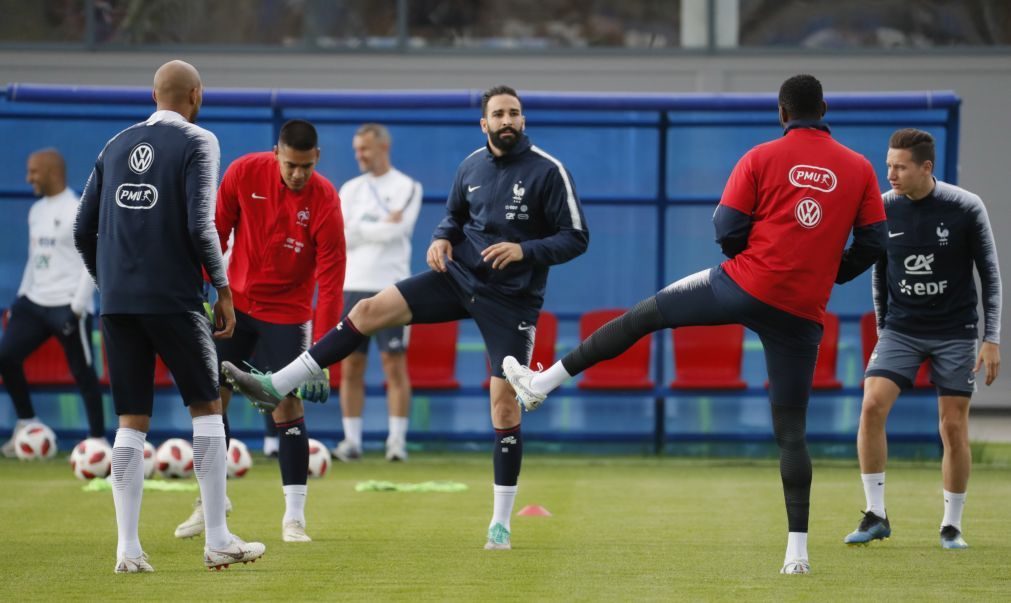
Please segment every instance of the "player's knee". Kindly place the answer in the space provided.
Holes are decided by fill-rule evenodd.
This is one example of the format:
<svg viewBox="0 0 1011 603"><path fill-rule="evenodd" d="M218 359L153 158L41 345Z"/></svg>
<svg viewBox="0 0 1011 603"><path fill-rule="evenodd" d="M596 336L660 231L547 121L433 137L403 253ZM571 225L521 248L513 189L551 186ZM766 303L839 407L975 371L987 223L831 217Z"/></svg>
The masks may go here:
<svg viewBox="0 0 1011 603"><path fill-rule="evenodd" d="M962 416L955 414L942 414L939 421L939 431L945 446L958 445L968 442L968 426L967 422Z"/></svg>
<svg viewBox="0 0 1011 603"><path fill-rule="evenodd" d="M878 396L868 395L863 400L861 412L861 423L870 427L883 426L888 416L891 405L888 401Z"/></svg>

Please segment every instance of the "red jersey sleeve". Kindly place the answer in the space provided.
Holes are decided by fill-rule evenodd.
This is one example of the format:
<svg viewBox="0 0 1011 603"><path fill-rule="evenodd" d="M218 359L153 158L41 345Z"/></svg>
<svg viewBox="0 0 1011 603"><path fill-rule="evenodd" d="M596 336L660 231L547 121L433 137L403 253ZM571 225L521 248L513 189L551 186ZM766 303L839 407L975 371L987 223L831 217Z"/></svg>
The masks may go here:
<svg viewBox="0 0 1011 603"><path fill-rule="evenodd" d="M233 162L226 171L218 191L215 215L215 225L220 241L223 255L227 250L228 241L231 233L238 221L240 211L238 182L240 177L238 173L240 169L238 162Z"/></svg>
<svg viewBox="0 0 1011 603"><path fill-rule="evenodd" d="M326 202L320 204L323 209L323 217L317 224L314 234L317 255L316 260L316 280L318 284L317 304L314 315L313 326L313 342L317 341L338 323L342 316L343 306L343 287L346 263L346 250L343 219L340 207L340 201L335 191L331 187Z"/></svg>
<svg viewBox="0 0 1011 603"><path fill-rule="evenodd" d="M882 196L878 186L877 175L868 161L866 164L867 181L863 197L853 226L860 227L887 220L883 204Z"/></svg>
<svg viewBox="0 0 1011 603"><path fill-rule="evenodd" d="M754 150L745 154L738 162L728 180L719 203L737 210L749 216L753 214L758 202L758 184L753 167L754 157Z"/></svg>

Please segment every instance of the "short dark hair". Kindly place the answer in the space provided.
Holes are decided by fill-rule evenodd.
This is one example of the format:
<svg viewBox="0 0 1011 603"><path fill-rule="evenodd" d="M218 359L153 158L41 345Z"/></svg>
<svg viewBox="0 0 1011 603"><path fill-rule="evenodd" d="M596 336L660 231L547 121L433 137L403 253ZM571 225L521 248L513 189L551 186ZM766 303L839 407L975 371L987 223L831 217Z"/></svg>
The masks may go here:
<svg viewBox="0 0 1011 603"><path fill-rule="evenodd" d="M908 149L914 162L920 165L929 160L932 164L935 163L935 142L933 136L929 133L925 131L913 128L906 128L895 131L891 136L889 142L889 147L895 149Z"/></svg>
<svg viewBox="0 0 1011 603"><path fill-rule="evenodd" d="M785 109L791 119L816 119L822 117L823 91L820 81L811 75L801 74L788 78L780 87L778 100L780 105Z"/></svg>
<svg viewBox="0 0 1011 603"><path fill-rule="evenodd" d="M499 85L488 89L482 94L481 104L482 116L486 116L488 102L492 97L500 95L510 95L517 99L522 105L522 101L516 91L511 87L504 85Z"/></svg>
<svg viewBox="0 0 1011 603"><path fill-rule="evenodd" d="M318 136L315 128L310 122L299 119L295 119L287 122L281 128L278 141L278 145L283 145L298 151L307 151L316 149L318 146Z"/></svg>

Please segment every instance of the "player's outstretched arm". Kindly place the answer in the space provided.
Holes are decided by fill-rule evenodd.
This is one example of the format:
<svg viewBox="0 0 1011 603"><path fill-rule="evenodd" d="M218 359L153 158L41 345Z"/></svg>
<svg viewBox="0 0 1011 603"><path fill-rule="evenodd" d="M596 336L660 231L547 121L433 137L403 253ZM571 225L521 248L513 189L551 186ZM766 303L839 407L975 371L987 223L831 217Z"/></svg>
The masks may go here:
<svg viewBox="0 0 1011 603"><path fill-rule="evenodd" d="M873 265L886 252L887 232L887 223L882 221L863 226L853 228L853 241L850 247L844 251L835 281L838 284L846 283L861 274Z"/></svg>

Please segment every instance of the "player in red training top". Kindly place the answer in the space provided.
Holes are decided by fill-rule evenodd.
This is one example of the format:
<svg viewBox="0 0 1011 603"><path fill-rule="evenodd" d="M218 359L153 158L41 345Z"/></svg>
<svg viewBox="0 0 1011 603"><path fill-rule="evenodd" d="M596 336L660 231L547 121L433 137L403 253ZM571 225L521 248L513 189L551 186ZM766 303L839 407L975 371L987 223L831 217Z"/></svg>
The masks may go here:
<svg viewBox="0 0 1011 603"><path fill-rule="evenodd" d="M240 364L255 357L257 366L274 371L298 357L310 344L335 326L342 316L345 263L344 227L338 195L333 185L315 169L319 156L316 130L308 121L292 120L283 125L274 152L250 153L233 162L224 175L218 194L215 221L223 249L228 249L229 237L234 233L228 270L236 313L236 326L233 338L216 342L218 360ZM282 527L282 539L289 542L308 542L304 512L307 489L308 443L302 400L289 394L272 412L279 440L278 454L286 506ZM193 537L205 530L201 505L196 505L192 515L175 529L177 538ZM231 396L230 386L222 379L219 389L226 409ZM318 282L319 288L315 317L311 305ZM328 383L320 385L328 392Z"/></svg>
<svg viewBox="0 0 1011 603"><path fill-rule="evenodd" d="M533 410L560 384L597 363L618 356L644 336L662 328L741 323L758 334L765 349L774 434L780 450L780 466L789 526L788 544L782 574L810 573L807 544L811 466L806 443L806 410L823 329L821 324L833 282L844 283L870 267L884 249L886 238L885 216L875 173L867 159L833 140L823 119L826 109L820 82L808 74L786 79L779 92L779 118L785 129L784 137L755 147L740 160L730 178L714 216L716 238L728 260L718 266L681 279L599 329L564 358L544 372L534 372L508 356L503 363L504 372L526 410ZM855 238L851 247L843 251L851 230Z"/></svg>

